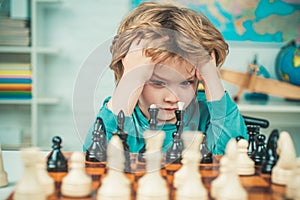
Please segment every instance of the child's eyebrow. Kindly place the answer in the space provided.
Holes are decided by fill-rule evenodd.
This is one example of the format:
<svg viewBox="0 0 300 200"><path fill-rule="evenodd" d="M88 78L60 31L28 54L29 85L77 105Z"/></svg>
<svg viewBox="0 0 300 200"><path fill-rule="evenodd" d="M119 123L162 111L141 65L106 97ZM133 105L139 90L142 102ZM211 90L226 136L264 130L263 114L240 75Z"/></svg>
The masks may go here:
<svg viewBox="0 0 300 200"><path fill-rule="evenodd" d="M153 79L153 78L165 81L166 81L168 80L160 76L154 72L151 79Z"/></svg>

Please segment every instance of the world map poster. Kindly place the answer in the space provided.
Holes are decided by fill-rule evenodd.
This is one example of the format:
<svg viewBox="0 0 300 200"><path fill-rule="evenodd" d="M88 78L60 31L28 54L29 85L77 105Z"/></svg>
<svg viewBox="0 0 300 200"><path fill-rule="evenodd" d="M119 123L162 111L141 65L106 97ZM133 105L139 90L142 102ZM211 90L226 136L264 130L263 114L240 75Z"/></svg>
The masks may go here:
<svg viewBox="0 0 300 200"><path fill-rule="evenodd" d="M288 42L292 40L300 41L300 0L176 0L175 2L201 13L205 14L223 35L226 40L239 41L272 42ZM134 8L143 2L148 0L132 0L132 8Z"/></svg>

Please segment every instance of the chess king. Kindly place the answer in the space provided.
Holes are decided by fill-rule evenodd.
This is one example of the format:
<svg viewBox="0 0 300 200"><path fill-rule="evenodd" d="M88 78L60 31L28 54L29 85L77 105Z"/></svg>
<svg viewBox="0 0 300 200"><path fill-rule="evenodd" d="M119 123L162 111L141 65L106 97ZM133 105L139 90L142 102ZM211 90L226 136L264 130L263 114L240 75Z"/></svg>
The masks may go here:
<svg viewBox="0 0 300 200"><path fill-rule="evenodd" d="M125 115L124 130L128 135L126 139L130 152L137 153L145 146L143 135L146 130L150 129L148 121L150 117L148 111L150 105L155 104L159 109L156 130L163 130L166 134L161 151L166 152L172 145L172 136L176 129L176 119L175 110L178 110L178 102L184 102L183 130L199 130L206 134L207 145L213 154L222 154L229 139L241 136L248 140L245 123L236 105L223 87L218 72L219 67L224 63L228 50L228 45L221 34L205 16L190 9L168 4L148 2L140 5L125 17L120 25L111 47L112 58L110 68L114 71L116 86L112 96L106 98L96 117L102 117L108 142L118 128L117 114L122 110ZM88 149L92 142L93 129L88 132L83 149ZM204 86L204 90L198 90L199 83Z"/></svg>

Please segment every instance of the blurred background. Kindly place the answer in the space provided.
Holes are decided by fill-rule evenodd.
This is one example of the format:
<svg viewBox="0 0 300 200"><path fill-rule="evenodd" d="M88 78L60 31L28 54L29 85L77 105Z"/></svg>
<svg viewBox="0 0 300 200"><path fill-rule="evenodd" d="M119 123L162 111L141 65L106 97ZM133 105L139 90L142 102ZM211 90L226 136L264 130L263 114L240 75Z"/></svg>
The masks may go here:
<svg viewBox="0 0 300 200"><path fill-rule="evenodd" d="M81 150L85 135L92 124L104 98L112 94L114 86L114 79L113 74L108 67L110 59L109 47L120 22L127 13L141 2L141 0L112 0L108 1L100 0L0 0L0 131L0 142L3 149L17 149L24 146L33 145L50 150L52 137L59 134L63 140L63 150L68 151ZM248 64L253 63L260 67L259 75L276 80L285 81L278 74L278 70L283 66L282 62L295 67L287 75L294 76L295 82L291 82L292 76L288 80L291 84L299 86L300 75L297 60L300 56L298 44L300 36L300 1L284 0L271 1L265 0L202 1L190 0L178 0L177 3L190 7L199 12L205 13L223 34L230 47L230 52L222 68L246 73ZM269 120L270 126L259 131L268 136L273 129L289 131L296 147L300 140L300 103L296 101L288 101L283 98L266 95L252 97L245 92L238 103L240 111L245 115ZM236 94L238 87L224 81L224 85L231 96ZM284 49L289 49L287 57L279 57L286 55ZM300 156L300 147L297 147L297 155Z"/></svg>

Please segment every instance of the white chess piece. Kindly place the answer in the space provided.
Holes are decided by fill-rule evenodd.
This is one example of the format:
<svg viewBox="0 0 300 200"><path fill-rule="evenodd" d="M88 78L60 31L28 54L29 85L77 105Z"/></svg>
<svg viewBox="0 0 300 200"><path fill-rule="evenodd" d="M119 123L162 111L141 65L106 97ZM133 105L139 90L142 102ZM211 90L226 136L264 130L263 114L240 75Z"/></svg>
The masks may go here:
<svg viewBox="0 0 300 200"><path fill-rule="evenodd" d="M107 147L107 159L108 173L103 180L101 187L98 189L97 198L103 200L119 199L126 200L130 200L131 196L131 187L129 179L125 176L124 171L125 165L124 167L125 161L124 152L122 142L118 135L111 138L109 143Z"/></svg>
<svg viewBox="0 0 300 200"><path fill-rule="evenodd" d="M199 155L201 161L200 146L201 144L204 136L203 133L202 133L198 131L185 131L184 133L183 131L182 137L184 145L184 150L182 154L182 166L178 171L174 173L174 179L173 184L175 188L178 188L182 182L182 181L190 169L188 168L187 161L188 152L193 152L195 156L196 155L197 155L195 159L198 159ZM201 178L199 173L197 173L194 175L200 178Z"/></svg>
<svg viewBox="0 0 300 200"><path fill-rule="evenodd" d="M286 185L293 175L293 171L295 167L296 163L296 154L293 142L288 132L281 132L277 143L277 152L279 156L279 158L275 166L273 167L272 172L271 178L272 182L273 183L281 185Z"/></svg>
<svg viewBox="0 0 300 200"><path fill-rule="evenodd" d="M90 176L86 174L85 169L85 157L83 153L81 152L73 152L70 159L71 163L71 169L67 175L63 178L62 182L61 191L64 196L73 197L85 197L91 194L92 188L92 180Z"/></svg>
<svg viewBox="0 0 300 200"><path fill-rule="evenodd" d="M46 196L44 192L44 189L38 180L36 169L36 164L39 160L40 152L38 148L30 147L32 148L25 148L21 150L21 155L24 166L24 171L22 177L18 183L17 183L14 194L14 200L30 200L37 199L42 200L46 199Z"/></svg>
<svg viewBox="0 0 300 200"><path fill-rule="evenodd" d="M199 163L201 159L200 151L196 152L190 151L186 151L184 155L183 153L186 163L184 164L187 170L185 172L184 177L181 177L181 182L182 183L178 184L176 195L176 199L179 200L187 200L185 199L194 200L204 200L208 199L208 196L207 191L202 182L201 176L199 172Z"/></svg>
<svg viewBox="0 0 300 200"><path fill-rule="evenodd" d="M1 144L0 146L0 187L3 187L8 185L8 178L7 173L4 168L2 154Z"/></svg>
<svg viewBox="0 0 300 200"><path fill-rule="evenodd" d="M55 185L54 181L49 175L46 168L47 168L47 161L46 157L43 157L40 153L39 155L39 159L36 165L37 169L37 176L40 183L43 186L45 194L48 195L53 194L55 190Z"/></svg>
<svg viewBox="0 0 300 200"><path fill-rule="evenodd" d="M236 171L237 167L237 144L235 140L236 139L230 139L226 145L225 154L224 156L228 159L228 163L225 158L225 163L223 163L223 167L224 165L228 168L226 169L225 167L225 173L224 171L222 172L224 177L220 178L221 180L216 179L213 182L221 181L219 183L212 183L212 187L216 187L212 190L214 190L215 199L218 200L246 200L247 198L247 193L241 184L239 177Z"/></svg>
<svg viewBox="0 0 300 200"><path fill-rule="evenodd" d="M239 175L253 175L255 172L255 164L253 160L249 158L248 153L248 141L244 139L240 139L237 144L238 146L237 166L237 171Z"/></svg>
<svg viewBox="0 0 300 200"><path fill-rule="evenodd" d="M300 196L297 197L297 191L300 191L300 157L298 157L296 161L296 167L293 172L294 172L291 180L287 183L286 192L286 197L290 199L300 199Z"/></svg>
<svg viewBox="0 0 300 200"><path fill-rule="evenodd" d="M137 196L137 200L152 200L156 199L163 200L167 200L169 196L166 180L162 177L160 172L162 156L161 149L165 134L163 131L155 130L156 131L151 130L147 130L144 134L146 145L145 159L146 161L146 174L139 179L138 183Z"/></svg>
<svg viewBox="0 0 300 200"><path fill-rule="evenodd" d="M211 186L211 196L214 198L216 198L219 192L224 185L225 184L227 183L228 177L227 178L228 172L232 169L228 169L231 167L229 163L231 161L225 156L223 156L220 161L220 173L217 178L212 181Z"/></svg>

